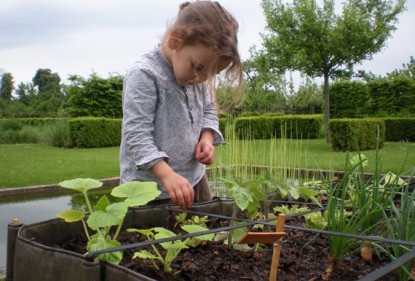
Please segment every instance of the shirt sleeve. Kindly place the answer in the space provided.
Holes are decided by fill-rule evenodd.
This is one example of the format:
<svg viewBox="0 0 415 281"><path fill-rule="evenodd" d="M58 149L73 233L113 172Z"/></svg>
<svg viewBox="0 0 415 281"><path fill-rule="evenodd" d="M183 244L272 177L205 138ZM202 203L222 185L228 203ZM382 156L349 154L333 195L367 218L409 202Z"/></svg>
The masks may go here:
<svg viewBox="0 0 415 281"><path fill-rule="evenodd" d="M159 150L155 144L153 136L154 126L153 122L157 103L157 87L154 78L150 72L145 70L136 68L132 70L125 78L123 88L123 132L122 137L128 149L128 153L131 154L138 169L146 170L150 168L156 163L162 159L168 161L168 157L166 153Z"/></svg>
<svg viewBox="0 0 415 281"><path fill-rule="evenodd" d="M214 141L213 145L218 146L216 145L224 144L225 142L222 134L219 129L219 122L217 110L217 107L215 103L214 94L212 93L208 90L209 86L205 86L204 92L205 94L205 105L203 117L202 130L203 131L208 129L213 131L214 133Z"/></svg>

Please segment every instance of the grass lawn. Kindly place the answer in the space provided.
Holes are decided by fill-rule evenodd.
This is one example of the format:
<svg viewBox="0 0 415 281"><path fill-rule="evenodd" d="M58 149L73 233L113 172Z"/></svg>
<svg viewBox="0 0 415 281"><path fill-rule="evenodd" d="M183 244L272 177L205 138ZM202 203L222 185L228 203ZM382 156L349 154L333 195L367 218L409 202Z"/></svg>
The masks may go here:
<svg viewBox="0 0 415 281"><path fill-rule="evenodd" d="M118 159L119 147L84 149L66 149L38 144L24 144L10 145L6 145L0 145L0 187L15 187L48 184L55 184L65 180L81 177L89 177L99 179L114 177L119 176L119 163Z"/></svg>
<svg viewBox="0 0 415 281"><path fill-rule="evenodd" d="M98 179L110 178L119 176L119 147L84 149L65 149L39 144L18 144L16 145L0 145L0 188L28 186L46 184L55 184L65 180L82 177L88 177ZM344 170L346 152L333 152L323 138L315 140L277 140L273 142L269 141L245 141L237 148L231 144L217 147L217 154L215 165L220 163L231 164L238 164L271 165L279 166L327 170ZM415 169L415 143L395 143L387 142L380 151L382 155L382 172L398 172L409 175L411 170ZM369 160L369 164L366 168L368 173L372 173L375 166L375 158L376 150L363 151ZM404 166L406 156L407 160Z"/></svg>

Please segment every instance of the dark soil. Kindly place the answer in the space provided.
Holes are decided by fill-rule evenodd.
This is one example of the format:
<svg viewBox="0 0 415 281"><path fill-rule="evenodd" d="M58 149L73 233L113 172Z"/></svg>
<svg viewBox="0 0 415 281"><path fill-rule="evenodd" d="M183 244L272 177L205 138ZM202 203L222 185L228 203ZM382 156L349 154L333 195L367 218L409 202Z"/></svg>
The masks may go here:
<svg viewBox="0 0 415 281"><path fill-rule="evenodd" d="M272 245L265 245L262 251L240 251L231 248L221 242L206 242L196 248L184 249L172 263L173 273L164 274L155 270L149 260L135 259L130 258L137 249L124 251L124 257L120 265L157 280L195 280L200 281L223 280L229 281L254 280L260 281L269 279L269 273L273 249ZM355 281L385 264L390 263L387 258L374 255L373 261L369 262L363 261L359 253L353 254L337 262L334 271L330 276L326 276L327 260L328 255L327 244L327 239L326 235L298 230L286 229L286 233L282 241L282 249L279 264L277 281L307 281L328 280ZM85 240L80 235L71 239L58 247L85 254ZM143 237L138 237L138 234L122 233L118 240L123 244L129 244L143 241ZM393 272L377 280L390 281L399 280ZM301 225L301 222L287 218L286 225ZM209 225L210 230L215 226Z"/></svg>

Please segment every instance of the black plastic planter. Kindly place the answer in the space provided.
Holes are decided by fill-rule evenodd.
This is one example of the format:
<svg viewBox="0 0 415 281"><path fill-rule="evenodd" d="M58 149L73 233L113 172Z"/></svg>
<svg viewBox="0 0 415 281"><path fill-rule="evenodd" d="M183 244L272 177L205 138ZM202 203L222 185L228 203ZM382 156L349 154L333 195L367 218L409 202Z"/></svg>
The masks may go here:
<svg viewBox="0 0 415 281"><path fill-rule="evenodd" d="M29 225L9 225L6 281L74 281L108 281L121 280L125 281L154 280L124 267L97 260L88 261L84 255L53 247L59 242L64 240L73 235L83 233L82 223L67 223L60 219L53 219ZM123 227L127 228L139 224L149 224L161 226L166 226L168 216L171 210L158 206L150 206L130 210L125 219ZM229 216L232 212L233 200L221 199L216 199L211 202L194 205L192 210Z"/></svg>

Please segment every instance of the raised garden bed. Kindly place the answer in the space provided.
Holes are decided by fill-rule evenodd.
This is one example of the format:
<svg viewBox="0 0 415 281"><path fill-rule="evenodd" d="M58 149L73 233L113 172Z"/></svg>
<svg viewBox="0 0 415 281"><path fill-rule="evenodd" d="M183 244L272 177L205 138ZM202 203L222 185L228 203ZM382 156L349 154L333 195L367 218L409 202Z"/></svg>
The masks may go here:
<svg viewBox="0 0 415 281"><path fill-rule="evenodd" d="M10 234L17 233L16 237L9 237L10 255L14 257L8 261L8 268L13 272L8 272L6 280L23 281L30 280L34 281L99 280L201 280L268 280L272 256L272 246L266 246L260 251L242 251L233 249L222 242L207 242L197 247L183 250L172 263L173 273L165 274L155 271L149 260L132 259L133 252L149 247L148 241L143 243L142 237L123 231L119 237L124 251L124 257L119 266L96 260L93 255L85 256L85 238L82 234L82 223L69 224L57 219L19 227L18 234L15 227L11 226ZM301 219L287 217L278 272L278 280L325 280L327 264L327 241L328 233L303 229ZM335 269L328 280L359 280L370 273L383 268L390 263L386 256L375 257L372 262L364 262L358 253L349 255L337 263ZM171 226L173 222L166 219L178 213L178 209L171 206L136 208L129 211L125 221L125 228L144 226ZM194 210L210 216L210 228L212 232L222 230L230 224L229 218L215 218L214 214L228 217L232 214L233 200L217 199L211 203L195 205ZM363 280L398 280L395 273L384 272L381 278ZM247 226L254 223L244 221ZM129 245L139 243L130 249Z"/></svg>

